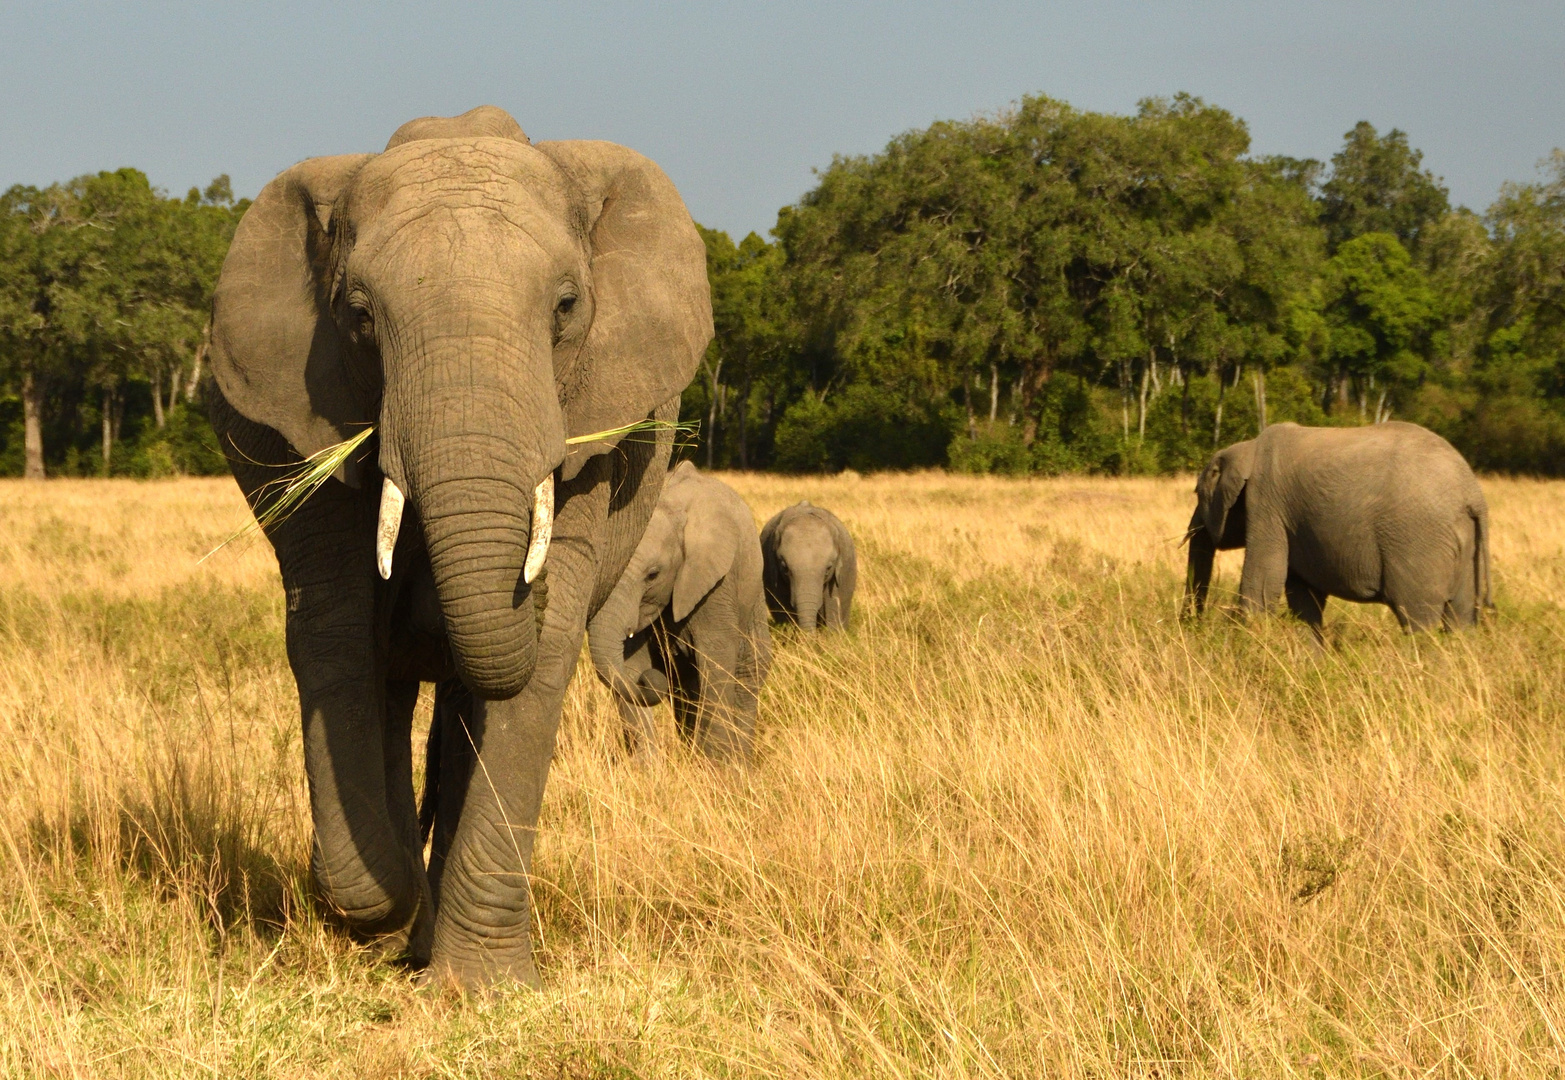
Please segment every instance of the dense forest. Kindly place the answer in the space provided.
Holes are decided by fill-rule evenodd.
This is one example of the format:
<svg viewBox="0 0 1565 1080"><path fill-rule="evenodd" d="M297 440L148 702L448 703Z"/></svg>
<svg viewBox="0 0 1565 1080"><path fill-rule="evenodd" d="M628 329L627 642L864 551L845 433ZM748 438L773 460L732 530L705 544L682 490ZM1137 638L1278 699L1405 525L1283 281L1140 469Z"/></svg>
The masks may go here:
<svg viewBox="0 0 1565 1080"><path fill-rule="evenodd" d="M1453 207L1404 134L1358 123L1330 162L1251 156L1244 122L1193 97L1146 101L1132 117L1081 112L1051 98L1028 98L1002 114L905 133L876 156L835 159L800 203L781 210L772 242L705 231L718 334L683 408L703 429L695 457L718 466L804 470L945 465L970 471L1138 473L1196 469L1216 447L1253 435L1269 421L1357 425L1396 417L1442 432L1482 468L1553 474L1565 469L1565 153L1554 151L1539 183L1508 183L1484 215Z"/></svg>
<svg viewBox="0 0 1565 1080"><path fill-rule="evenodd" d="M1214 449L1283 419L1322 425L1412 419L1446 435L1479 467L1550 475L1565 471L1565 154L1556 149L1535 183L1508 183L1483 215L1455 207L1403 133L1357 124L1331 161L1251 156L1244 122L1193 97L1146 101L1132 117L1083 112L1046 97L1027 98L1003 113L902 134L876 156L836 158L798 204L781 209L771 240L704 229L718 334L684 400L684 418L700 425L685 453L715 467L796 470L872 469L940 465L978 472L1164 472L1196 468ZM0 474L160 475L224 469L199 405L206 316L214 280L246 200L235 200L226 177L172 199L131 168L0 196Z"/></svg>
<svg viewBox="0 0 1565 1080"><path fill-rule="evenodd" d="M217 274L247 200L234 200L228 176L219 176L203 191L192 188L184 199L170 198L153 188L141 171L123 168L41 188L16 185L0 196L0 427L0 473L11 475L161 475L227 471L198 399L207 321Z"/></svg>

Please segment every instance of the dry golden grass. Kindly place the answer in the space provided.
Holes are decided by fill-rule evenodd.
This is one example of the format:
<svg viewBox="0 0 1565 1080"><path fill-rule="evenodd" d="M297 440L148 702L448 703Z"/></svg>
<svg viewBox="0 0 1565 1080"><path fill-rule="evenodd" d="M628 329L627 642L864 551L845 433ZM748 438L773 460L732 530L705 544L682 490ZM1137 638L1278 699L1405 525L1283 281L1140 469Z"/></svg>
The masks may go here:
<svg viewBox="0 0 1565 1080"><path fill-rule="evenodd" d="M836 510L859 538L861 579L852 634L806 642L779 630L754 769L730 783L678 753L654 772L618 760L614 713L596 682L580 676L569 698L534 871L544 989L467 1002L417 990L318 922L306 897L307 825L294 691L283 656L280 589L265 543L195 561L246 519L229 481L0 484L0 959L0 1068L6 1075L507 1076L1555 1076L1565 1069L1565 696L1557 675L1565 568L1565 484L1489 479L1499 615L1471 635L1403 638L1383 609L1330 606L1333 647L1323 654L1288 620L1177 622L1189 480L980 480L932 475L855 478L728 477L762 519L801 496ZM1238 558L1224 555L1219 586L1233 587Z"/></svg>

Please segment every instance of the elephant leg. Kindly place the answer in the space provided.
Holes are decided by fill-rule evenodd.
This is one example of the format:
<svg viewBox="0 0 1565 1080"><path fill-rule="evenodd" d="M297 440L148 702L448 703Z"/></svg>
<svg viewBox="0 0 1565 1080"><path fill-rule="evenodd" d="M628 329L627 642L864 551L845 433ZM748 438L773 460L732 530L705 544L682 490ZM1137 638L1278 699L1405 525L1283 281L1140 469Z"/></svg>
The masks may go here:
<svg viewBox="0 0 1565 1080"><path fill-rule="evenodd" d="M415 866L422 866L422 846L417 809L412 786L412 758L411 731L420 685L417 681L391 681L386 687L385 778L388 808L394 826L401 838L410 860ZM410 928L406 952L407 958L416 965L427 963L433 924L433 904L425 873L414 876L418 894L418 908Z"/></svg>
<svg viewBox="0 0 1565 1080"><path fill-rule="evenodd" d="M1250 611L1270 611L1284 597L1289 570L1289 547L1286 533L1280 523L1260 523L1252 508L1240 586L1241 608Z"/></svg>
<svg viewBox="0 0 1565 1080"><path fill-rule="evenodd" d="M1446 631L1476 626L1479 605L1478 588L1476 523L1468 520L1465 530L1468 534L1462 538L1457 551L1451 583L1447 591L1449 598L1442 611L1442 627Z"/></svg>
<svg viewBox="0 0 1565 1080"><path fill-rule="evenodd" d="M431 819L429 834L430 848L428 878L432 897L438 911L441 883L476 757L472 735L475 705L471 692L460 680L450 679L437 685L428 753L431 763L425 773L431 780L426 788L426 817Z"/></svg>
<svg viewBox="0 0 1565 1080"><path fill-rule="evenodd" d="M385 649L376 632L376 613L381 584L375 570L375 528L379 506L370 494L330 482L266 532L276 554L286 598L286 645L299 696L303 750L313 830L311 869L320 900L355 936L395 953L412 944L423 899L423 867L407 844L406 822L395 819L387 788L388 692ZM279 436L237 416L214 384L207 391L215 429L236 452L230 456L236 478L253 509L266 501L276 470L260 463L286 464L291 452Z"/></svg>
<svg viewBox="0 0 1565 1080"><path fill-rule="evenodd" d="M828 586L823 605L823 616L825 627L830 630L841 630L844 625L842 614L840 597L836 585Z"/></svg>
<svg viewBox="0 0 1565 1080"><path fill-rule="evenodd" d="M638 706L615 696L621 721L621 727L625 748L636 759L650 764L661 757L656 728L656 708Z"/></svg>
<svg viewBox="0 0 1565 1080"><path fill-rule="evenodd" d="M693 654L682 650L675 650L670 665L670 701L673 709L676 727L679 737L688 744L694 744L698 731L698 710L701 687L699 667Z"/></svg>
<svg viewBox="0 0 1565 1080"><path fill-rule="evenodd" d="M396 954L417 943L415 930L425 903L422 862L409 842L408 824L395 809L388 788L388 688L373 638L373 551L369 542L358 551L357 536L347 536L339 547L328 534L331 527L350 533L352 520L322 523L316 546L301 550L285 542L277 543L288 597L287 646L300 695L304 756L314 830L312 869L321 897L355 935ZM286 523L289 528L306 526L302 511ZM372 541L372 529L365 522L362 537Z"/></svg>
<svg viewBox="0 0 1565 1080"><path fill-rule="evenodd" d="M695 733L697 746L710 760L737 765L748 757L753 731L754 697L741 682L741 654L747 651L748 644L739 630L731 582L724 582L703 601L699 610L692 614L692 637L699 689Z"/></svg>
<svg viewBox="0 0 1565 1080"><path fill-rule="evenodd" d="M1405 632L1415 632L1429 630L1443 625L1449 600L1452 574L1449 552L1420 551L1413 557L1403 557L1398 553L1389 554L1385 559L1383 594Z"/></svg>
<svg viewBox="0 0 1565 1080"><path fill-rule="evenodd" d="M1327 598L1325 594L1315 589L1294 573L1287 577L1285 584L1286 601L1290 611L1299 619L1310 627L1318 644L1324 644L1324 636L1322 626L1324 605Z"/></svg>

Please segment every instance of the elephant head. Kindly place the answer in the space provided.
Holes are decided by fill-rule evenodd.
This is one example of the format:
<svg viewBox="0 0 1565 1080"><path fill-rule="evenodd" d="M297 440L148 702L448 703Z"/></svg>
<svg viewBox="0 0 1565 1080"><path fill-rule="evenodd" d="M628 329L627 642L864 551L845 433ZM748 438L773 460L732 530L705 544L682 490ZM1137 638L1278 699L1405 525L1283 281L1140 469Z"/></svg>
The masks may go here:
<svg viewBox="0 0 1565 1080"><path fill-rule="evenodd" d="M642 706L656 705L669 688L663 674L636 660L647 644L642 638L666 609L675 623L684 622L699 602L731 571L743 540L736 524L719 501L702 497L702 478L687 461L672 472L646 530L623 575L589 626L590 654L599 677L624 700Z"/></svg>
<svg viewBox="0 0 1565 1080"><path fill-rule="evenodd" d="M805 633L814 633L822 615L826 601L826 591L838 572L839 544L830 523L817 513L809 512L809 502L798 504L807 511L793 514L787 520L775 542L777 568L785 581L789 605Z"/></svg>
<svg viewBox="0 0 1565 1080"><path fill-rule="evenodd" d="M1247 523L1244 492L1251 475L1255 453L1254 439L1230 445L1214 456L1199 477L1196 486L1197 504L1187 529L1186 538L1189 545L1187 568L1186 607L1188 612L1199 615L1203 609L1211 578L1216 551L1245 547Z"/></svg>
<svg viewBox="0 0 1565 1080"><path fill-rule="evenodd" d="M610 450L618 436L581 439L639 421L686 386L712 332L703 245L672 183L652 162L625 148L602 142L531 143L513 119L499 108L481 107L456 118L425 118L402 125L380 154L314 158L290 168L265 187L238 227L214 299L212 366L222 394L242 416L274 429L304 458L375 425L376 450L338 472L349 485L382 484L379 560L386 575L405 502L422 524L452 654L463 680L482 698L516 695L531 676L538 646L531 583L544 562L555 475L569 482L592 455Z"/></svg>

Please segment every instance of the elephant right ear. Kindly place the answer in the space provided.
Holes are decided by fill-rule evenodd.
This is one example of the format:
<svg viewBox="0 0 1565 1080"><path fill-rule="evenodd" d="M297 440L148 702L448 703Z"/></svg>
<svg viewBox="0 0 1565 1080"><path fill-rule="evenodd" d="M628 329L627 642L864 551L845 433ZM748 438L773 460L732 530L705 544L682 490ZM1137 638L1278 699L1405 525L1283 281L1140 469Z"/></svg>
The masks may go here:
<svg viewBox="0 0 1565 1080"><path fill-rule="evenodd" d="M311 158L281 173L263 189L238 226L214 292L211 353L213 373L224 397L240 414L281 434L303 458L353 436L374 420L370 405L360 400L344 366L344 345L330 310L330 227L334 204L370 154Z"/></svg>
<svg viewBox="0 0 1565 1080"><path fill-rule="evenodd" d="M1207 509L1207 529L1215 544L1222 544L1230 513L1242 495L1251 475L1254 459L1254 440L1248 440L1223 449L1214 459L1219 469L1219 476Z"/></svg>
<svg viewBox="0 0 1565 1080"><path fill-rule="evenodd" d="M579 439L634 424L681 392L690 382L714 333L704 243L672 182L651 160L620 145L595 141L560 141L535 144L568 175L582 199L590 251L594 314L589 334L570 370L557 373L568 438ZM615 433L570 446L561 470L562 479L570 480L592 456L610 450L622 436Z"/></svg>
<svg viewBox="0 0 1565 1080"><path fill-rule="evenodd" d="M732 570L742 539L741 531L720 500L698 497L690 503L683 532L684 560L676 577L672 598L672 614L675 621L683 621L694 608Z"/></svg>

